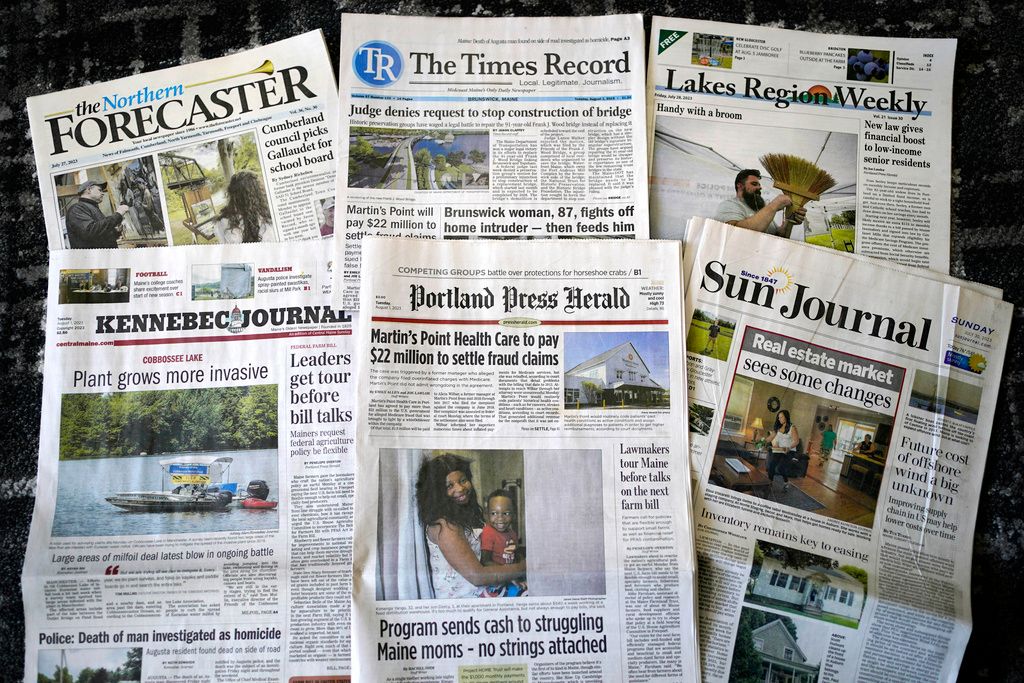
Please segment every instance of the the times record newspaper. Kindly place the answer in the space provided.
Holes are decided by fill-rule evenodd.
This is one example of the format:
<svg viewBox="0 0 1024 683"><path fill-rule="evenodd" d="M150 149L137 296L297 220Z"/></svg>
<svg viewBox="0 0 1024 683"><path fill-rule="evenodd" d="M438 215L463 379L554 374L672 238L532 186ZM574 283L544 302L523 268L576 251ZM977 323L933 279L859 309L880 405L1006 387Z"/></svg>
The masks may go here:
<svg viewBox="0 0 1024 683"><path fill-rule="evenodd" d="M327 258L296 242L269 250L258 245L52 252L38 486L22 582L26 616L26 680L84 680L83 672L104 670L124 681L280 681L307 675L325 683L349 674L350 553L354 463L352 319L329 305L331 282Z"/></svg>
<svg viewBox="0 0 1024 683"><path fill-rule="evenodd" d="M844 255L696 218L690 225L685 250L689 421L692 469L697 479L694 514L700 583L699 615L704 681L762 679L768 669L795 681L954 681L971 628L970 589L971 543L1012 306L974 288L860 257Z"/></svg>
<svg viewBox="0 0 1024 683"><path fill-rule="evenodd" d="M886 38L823 34L655 16L650 34L648 112L651 153L651 235L660 238L680 238L689 217L710 217L723 222L752 221L758 225L744 225L801 241L944 272L949 270L951 103L955 40ZM759 173L764 196L743 195L735 186L739 172L752 170ZM803 221L794 225L780 203L787 193L807 213ZM798 171L809 164L830 176L832 183L814 184ZM756 194L746 179L741 190Z"/></svg>
<svg viewBox="0 0 1024 683"><path fill-rule="evenodd" d="M346 308L357 305L361 238L369 234L452 239L522 239L570 237L648 238L648 214L645 149L644 36L641 16L465 19L358 15L343 14L340 69L341 160L338 173L339 225L343 222L345 239L336 241L337 261L344 264L344 280L335 283Z"/></svg>
<svg viewBox="0 0 1024 683"><path fill-rule="evenodd" d="M459 242L370 237L364 244L362 315L367 324L358 331L359 407L353 601L353 670L357 680L633 680L695 680L697 676L693 544L690 494L684 429L679 244L674 242Z"/></svg>
<svg viewBox="0 0 1024 683"><path fill-rule="evenodd" d="M49 250L290 241L333 235L337 113L336 82L321 32L315 31L237 54L31 98L27 102Z"/></svg>

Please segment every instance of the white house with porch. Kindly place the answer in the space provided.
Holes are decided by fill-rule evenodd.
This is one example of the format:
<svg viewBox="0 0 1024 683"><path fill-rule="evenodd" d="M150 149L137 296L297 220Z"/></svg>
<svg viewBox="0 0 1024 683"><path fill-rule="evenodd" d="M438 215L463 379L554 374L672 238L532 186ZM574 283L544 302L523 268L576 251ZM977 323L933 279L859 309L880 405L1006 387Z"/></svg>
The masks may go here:
<svg viewBox="0 0 1024 683"><path fill-rule="evenodd" d="M762 660L762 680L766 683L816 683L820 664L808 665L806 656L782 621L775 620L752 631L753 646Z"/></svg>
<svg viewBox="0 0 1024 683"><path fill-rule="evenodd" d="M859 621L865 600L864 586L860 581L840 570L813 565L798 569L783 566L782 561L765 554L760 571L749 588L752 601L763 603L780 602L800 610L811 616L831 614Z"/></svg>
<svg viewBox="0 0 1024 683"><path fill-rule="evenodd" d="M650 405L667 406L667 391L651 377L651 372L631 342L626 342L577 365L565 372L564 383L565 406L597 406Z"/></svg>

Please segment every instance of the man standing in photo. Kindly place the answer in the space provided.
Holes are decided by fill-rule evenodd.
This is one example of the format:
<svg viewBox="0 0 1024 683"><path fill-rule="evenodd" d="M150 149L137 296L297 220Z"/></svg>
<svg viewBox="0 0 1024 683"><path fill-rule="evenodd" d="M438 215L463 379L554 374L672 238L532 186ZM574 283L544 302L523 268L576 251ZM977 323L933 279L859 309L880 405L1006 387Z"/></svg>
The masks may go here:
<svg viewBox="0 0 1024 683"><path fill-rule="evenodd" d="M78 199L68 207L65 218L69 242L72 249L95 248L118 248L117 240L122 234L121 224L130 207L122 203L113 215L105 216L99 208L108 184L92 180L88 180L78 185Z"/></svg>
<svg viewBox="0 0 1024 683"><path fill-rule="evenodd" d="M721 202L716 209L714 219L721 222L756 231L789 238L793 225L802 223L807 211L803 208L795 209L790 217L784 219L781 225L775 225L774 218L776 213L793 204L792 200L784 194L780 194L769 202L765 202L761 195L761 173L755 169L743 169L737 175L734 182L735 196Z"/></svg>

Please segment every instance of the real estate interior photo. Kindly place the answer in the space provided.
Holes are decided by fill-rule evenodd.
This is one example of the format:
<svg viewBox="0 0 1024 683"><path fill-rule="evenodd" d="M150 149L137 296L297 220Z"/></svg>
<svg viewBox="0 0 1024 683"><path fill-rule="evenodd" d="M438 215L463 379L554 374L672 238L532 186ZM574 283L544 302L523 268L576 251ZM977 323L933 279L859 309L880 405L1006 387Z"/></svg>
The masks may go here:
<svg viewBox="0 0 1024 683"><path fill-rule="evenodd" d="M857 406L838 402L832 397L822 397L736 374L733 383L709 477L710 483L787 506L867 527L872 526L887 457L892 426L891 416ZM798 435L786 454L780 454L777 440L774 454L772 443L779 422L787 418Z"/></svg>

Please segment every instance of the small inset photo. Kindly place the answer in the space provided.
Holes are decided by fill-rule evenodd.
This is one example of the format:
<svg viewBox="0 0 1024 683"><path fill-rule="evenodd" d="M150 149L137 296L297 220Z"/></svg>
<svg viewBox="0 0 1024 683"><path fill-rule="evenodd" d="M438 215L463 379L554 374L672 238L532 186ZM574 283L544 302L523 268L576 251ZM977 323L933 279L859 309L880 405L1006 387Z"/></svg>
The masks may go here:
<svg viewBox="0 0 1024 683"><path fill-rule="evenodd" d="M95 681L131 683L142 681L142 665L143 653L141 647L127 648L79 649L43 649L38 651L37 668L37 683L91 683Z"/></svg>
<svg viewBox="0 0 1024 683"><path fill-rule="evenodd" d="M335 199L332 194L331 196L315 199L313 201L314 210L321 237L331 237L334 233L335 209Z"/></svg>
<svg viewBox="0 0 1024 683"><path fill-rule="evenodd" d="M733 60L734 37L715 34L693 33L691 64L708 67L731 69Z"/></svg>
<svg viewBox="0 0 1024 683"><path fill-rule="evenodd" d="M489 188L490 163L489 131L476 130L416 130L387 128L353 127L350 134L348 186L355 188L371 188L393 190L485 190Z"/></svg>
<svg viewBox="0 0 1024 683"><path fill-rule="evenodd" d="M695 402L690 402L688 409L689 432L703 436L707 436L709 434L715 411L713 407Z"/></svg>
<svg viewBox="0 0 1024 683"><path fill-rule="evenodd" d="M687 335L686 344L686 350L691 353L695 353L713 358L717 360L727 360L736 326L736 322L711 312L695 309Z"/></svg>
<svg viewBox="0 0 1024 683"><path fill-rule="evenodd" d="M254 134L248 133L207 141L158 154L162 182L168 201L168 212L174 244L223 244L280 241L274 224L265 181Z"/></svg>
<svg viewBox="0 0 1024 683"><path fill-rule="evenodd" d="M71 249L94 248L131 248L167 245L167 235L156 172L152 156L146 156L112 163L55 175L54 180L59 215L62 223L64 246Z"/></svg>
<svg viewBox="0 0 1024 683"><path fill-rule="evenodd" d="M600 450L458 450L382 449L379 462L376 598L380 600L503 598L605 594L602 460ZM566 518L589 520L589 524L565 525ZM550 505L551 496L558 496L559 506Z"/></svg>
<svg viewBox="0 0 1024 683"><path fill-rule="evenodd" d="M976 424L978 417L982 395L982 388L947 376L940 376L924 370L916 370L909 400L909 406L971 424Z"/></svg>
<svg viewBox="0 0 1024 683"><path fill-rule="evenodd" d="M58 298L58 304L84 304L127 303L130 299L130 268L118 268L116 269L65 269L60 271Z"/></svg>
<svg viewBox="0 0 1024 683"><path fill-rule="evenodd" d="M250 299L254 297L254 287L255 281L253 264L245 263L219 263L215 264L196 264L192 266L191 296L193 301L236 299Z"/></svg>
<svg viewBox="0 0 1024 683"><path fill-rule="evenodd" d="M666 409L670 407L669 340L667 332L568 332L564 334L565 366L569 369L564 372L564 406L567 410L594 409Z"/></svg>
<svg viewBox="0 0 1024 683"><path fill-rule="evenodd" d="M871 50L860 48L852 48L848 51L846 80L868 81L878 83L890 83L890 66L892 59L891 50Z"/></svg>
<svg viewBox="0 0 1024 683"><path fill-rule="evenodd" d="M836 559L759 539L755 544L752 564L744 601L779 611L796 614L852 628L858 628L866 601L868 577L866 570L854 565L842 564Z"/></svg>
<svg viewBox="0 0 1024 683"><path fill-rule="evenodd" d="M804 620L743 606L736 634L729 681L759 681L805 683L817 682L831 629L820 622Z"/></svg>

